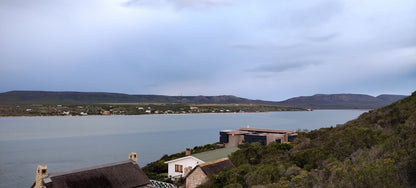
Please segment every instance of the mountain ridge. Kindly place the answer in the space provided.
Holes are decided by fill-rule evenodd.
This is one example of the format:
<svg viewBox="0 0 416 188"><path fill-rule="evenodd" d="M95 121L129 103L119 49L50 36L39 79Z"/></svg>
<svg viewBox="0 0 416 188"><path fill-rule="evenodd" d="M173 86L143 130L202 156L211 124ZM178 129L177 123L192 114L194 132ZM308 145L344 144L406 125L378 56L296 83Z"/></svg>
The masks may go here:
<svg viewBox="0 0 416 188"><path fill-rule="evenodd" d="M405 97L404 95L395 95L383 94L376 97L363 94L318 94L311 96L305 96L295 97L282 101L277 101L255 100L229 95L207 96L187 96L147 95L135 95L119 93L101 92L88 92L66 91L11 91L0 93L0 104L5 105L34 104L87 104L110 103L161 103L184 104L253 104L303 107L315 109L372 109L388 105Z"/></svg>
<svg viewBox="0 0 416 188"><path fill-rule="evenodd" d="M361 94L355 94L347 93L345 94L316 94L312 96L303 96L291 98L280 102L278 102L282 105L299 107L299 106L318 109L329 109L348 108L352 107L359 108L366 108L371 109L380 107L385 106L404 98L407 96L401 95L389 95L385 94L379 95L375 97L369 95Z"/></svg>

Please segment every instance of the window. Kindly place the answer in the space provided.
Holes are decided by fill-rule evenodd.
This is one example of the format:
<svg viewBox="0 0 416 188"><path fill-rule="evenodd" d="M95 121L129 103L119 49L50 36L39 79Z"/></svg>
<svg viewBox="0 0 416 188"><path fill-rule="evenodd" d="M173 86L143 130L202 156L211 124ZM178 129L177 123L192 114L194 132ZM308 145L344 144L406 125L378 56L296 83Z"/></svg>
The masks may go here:
<svg viewBox="0 0 416 188"><path fill-rule="evenodd" d="M179 165L175 164L175 172L181 172L182 174L183 170L183 165Z"/></svg>

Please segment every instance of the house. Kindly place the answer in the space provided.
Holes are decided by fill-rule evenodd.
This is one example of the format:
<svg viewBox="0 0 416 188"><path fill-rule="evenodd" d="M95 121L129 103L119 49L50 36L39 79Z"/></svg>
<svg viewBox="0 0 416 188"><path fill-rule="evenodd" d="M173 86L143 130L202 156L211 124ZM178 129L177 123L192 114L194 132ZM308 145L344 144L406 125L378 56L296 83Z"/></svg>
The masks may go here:
<svg viewBox="0 0 416 188"><path fill-rule="evenodd" d="M177 179L181 177L185 177L190 171L198 165L214 161L225 158L228 158L228 155L238 150L238 147L231 147L227 148L222 148L205 152L193 154L191 156L190 149L186 149L186 156L184 157L164 162L168 164L168 176L173 179Z"/></svg>
<svg viewBox="0 0 416 188"><path fill-rule="evenodd" d="M95 166L72 170L63 172L49 173L46 165L39 165L36 172L36 180L32 187L33 188L88 188L92 187L113 188L146 188L155 187L150 185L150 180L137 164L137 154L133 152L129 154L129 160Z"/></svg>
<svg viewBox="0 0 416 188"><path fill-rule="evenodd" d="M217 174L225 170L229 170L236 167L234 165L228 158L224 158L218 160L198 165L186 175L186 188L194 188L200 185L205 183L209 180L208 176L212 174Z"/></svg>
<svg viewBox="0 0 416 188"><path fill-rule="evenodd" d="M255 142L259 142L263 145L269 144L274 142L283 143L292 142L297 137L297 133L295 131L285 130L272 129L250 128L241 128L234 130L224 130L220 131L220 142L224 144L225 147L235 147L244 142L252 143Z"/></svg>

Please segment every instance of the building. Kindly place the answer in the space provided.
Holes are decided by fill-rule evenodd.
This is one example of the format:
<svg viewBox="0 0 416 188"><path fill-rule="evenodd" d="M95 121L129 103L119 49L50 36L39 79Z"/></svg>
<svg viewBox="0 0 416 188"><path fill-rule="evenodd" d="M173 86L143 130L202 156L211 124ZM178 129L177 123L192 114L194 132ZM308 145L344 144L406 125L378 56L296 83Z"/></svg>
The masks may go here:
<svg viewBox="0 0 416 188"><path fill-rule="evenodd" d="M236 167L234 165L228 158L224 158L218 160L198 165L186 175L186 188L193 188L197 187L197 186L205 183L209 180L208 176L212 174L217 174L225 170L229 170Z"/></svg>
<svg viewBox="0 0 416 188"><path fill-rule="evenodd" d="M154 186L150 185L150 180L137 164L137 153L129 153L129 160L84 168L61 172L53 173L49 173L46 165L39 165L36 172L36 180L32 187L33 188L89 188L93 187L110 188L149 188Z"/></svg>
<svg viewBox="0 0 416 188"><path fill-rule="evenodd" d="M222 148L205 152L195 154L191 154L189 149L187 149L185 157L180 158L164 162L168 164L168 176L173 179L178 179L176 178L184 177L194 168L198 165L214 161L221 159L226 158L233 152L238 150L238 147L230 147L226 148Z"/></svg>
<svg viewBox="0 0 416 188"><path fill-rule="evenodd" d="M250 128L240 128L235 130L226 130L220 131L220 142L223 143L226 148L231 147L235 147L244 142L251 143L256 142L260 142L263 146L274 142L283 143L291 142L297 137L297 133L295 131L285 130L272 129Z"/></svg>

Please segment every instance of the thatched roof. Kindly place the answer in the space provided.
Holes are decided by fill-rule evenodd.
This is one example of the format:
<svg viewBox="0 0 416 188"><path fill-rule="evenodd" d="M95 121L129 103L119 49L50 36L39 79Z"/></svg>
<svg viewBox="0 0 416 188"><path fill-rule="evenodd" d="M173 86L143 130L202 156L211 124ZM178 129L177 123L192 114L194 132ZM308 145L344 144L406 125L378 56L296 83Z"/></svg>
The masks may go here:
<svg viewBox="0 0 416 188"><path fill-rule="evenodd" d="M203 172L207 175L216 174L224 170L229 170L236 167L234 165L229 159L225 158L226 159L222 159L215 161L211 162L202 164L200 166Z"/></svg>
<svg viewBox="0 0 416 188"><path fill-rule="evenodd" d="M148 178L138 165L138 164L131 160L124 161L96 166L85 168L73 170L65 172L54 173L50 173L48 177L43 179L44 182L47 188L89 188L93 187L108 188L129 188L145 186L151 182Z"/></svg>
<svg viewBox="0 0 416 188"><path fill-rule="evenodd" d="M197 168L201 168L201 169L207 176L213 174L217 174L224 170L229 170L235 168L235 166L228 158L224 158L218 160L206 163L201 164L192 169L186 176L185 178L186 178L192 174Z"/></svg>

